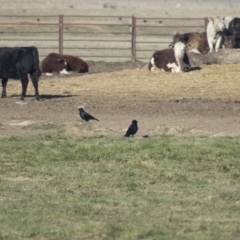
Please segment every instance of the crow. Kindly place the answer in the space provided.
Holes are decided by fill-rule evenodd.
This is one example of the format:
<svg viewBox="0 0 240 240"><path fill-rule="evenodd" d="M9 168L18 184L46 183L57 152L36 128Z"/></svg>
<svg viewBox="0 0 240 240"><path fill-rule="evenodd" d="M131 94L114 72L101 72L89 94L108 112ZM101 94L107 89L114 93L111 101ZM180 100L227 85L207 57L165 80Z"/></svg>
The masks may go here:
<svg viewBox="0 0 240 240"><path fill-rule="evenodd" d="M92 120L96 120L99 121L99 120L92 116L86 112L85 112L83 108L79 108L79 110L78 108L80 116L83 120L88 121L92 119Z"/></svg>
<svg viewBox="0 0 240 240"><path fill-rule="evenodd" d="M138 130L138 128L137 121L135 120L133 120L131 125L129 127L125 135L123 136L128 137L130 137L131 134L133 138L134 135L134 133L135 135Z"/></svg>

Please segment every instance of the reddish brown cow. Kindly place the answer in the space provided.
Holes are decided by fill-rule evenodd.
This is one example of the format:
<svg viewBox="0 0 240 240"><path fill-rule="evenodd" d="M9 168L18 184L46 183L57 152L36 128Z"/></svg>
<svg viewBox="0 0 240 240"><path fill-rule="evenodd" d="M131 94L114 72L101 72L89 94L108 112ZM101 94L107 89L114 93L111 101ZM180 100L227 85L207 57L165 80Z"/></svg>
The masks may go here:
<svg viewBox="0 0 240 240"><path fill-rule="evenodd" d="M191 32L189 33L185 33L181 34L177 33L173 38L173 44L179 41L181 41L188 45L189 46L188 51L204 54L205 54L209 52L209 47L207 39L207 35L206 32L199 33L195 32Z"/></svg>
<svg viewBox="0 0 240 240"><path fill-rule="evenodd" d="M57 72L67 74L69 74L70 71L73 71L79 73L84 73L88 72L88 64L85 62L79 57L74 56L70 55L66 55L54 53L50 53L42 62L42 72L45 73L50 73Z"/></svg>
<svg viewBox="0 0 240 240"><path fill-rule="evenodd" d="M65 60L67 62L68 66L68 71L73 71L79 73L84 73L88 72L89 69L88 64L79 57L70 55L60 55L60 58Z"/></svg>
<svg viewBox="0 0 240 240"><path fill-rule="evenodd" d="M48 73L46 74L51 75L53 73L67 73L68 66L67 62L63 59L60 58L59 54L55 53L51 53L42 61L41 65L41 69L42 73Z"/></svg>
<svg viewBox="0 0 240 240"><path fill-rule="evenodd" d="M176 45L170 45L171 48L158 51L153 54L148 67L150 71L153 71L156 67L163 71L178 73L179 72L188 72L191 68L191 67L188 56L186 53L187 45L181 42L178 42L174 44Z"/></svg>

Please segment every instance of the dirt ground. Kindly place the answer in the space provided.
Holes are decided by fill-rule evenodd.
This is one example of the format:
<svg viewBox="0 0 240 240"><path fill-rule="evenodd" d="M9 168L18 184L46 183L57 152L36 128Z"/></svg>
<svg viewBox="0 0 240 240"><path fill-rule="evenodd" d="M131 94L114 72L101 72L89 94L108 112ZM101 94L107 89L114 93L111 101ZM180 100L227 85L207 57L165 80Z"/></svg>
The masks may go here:
<svg viewBox="0 0 240 240"><path fill-rule="evenodd" d="M116 135L123 135L132 120L136 118L139 122L139 130L136 137L140 137L147 134L151 136L163 134L174 135L236 136L240 134L240 59L232 58L232 55L218 56L213 55L203 56L192 55L190 61L194 62L193 71L188 73L170 74L159 72L149 72L145 66L118 66L90 65L90 74L69 76L42 77L39 83L40 101L36 101L33 95L34 91L31 83L29 83L26 100L21 103L20 99L21 85L19 81L10 80L7 89L8 98L0 99L0 136L23 135L34 134L45 131L44 123L49 127L63 124L67 133L79 136L87 136L111 134ZM226 1L220 4L211 1L203 4L198 1L190 4L186 1L178 2L159 1L159 3L150 4L144 0L141 4L135 1L126 1L126 4L109 1L108 5L101 1L78 1L61 1L61 4L57 4L53 1L34 1L25 0L1 5L0 13L9 15L18 14L28 15L43 14L96 15L125 15L134 14L138 16L167 17L194 17L217 16L239 16L239 4L235 1ZM97 117L100 121L84 123L79 119L78 110L79 105L84 106L86 111Z"/></svg>
<svg viewBox="0 0 240 240"><path fill-rule="evenodd" d="M4 136L33 134L46 131L40 128L34 128L28 127L40 124L51 124L64 125L66 133L78 136L123 135L132 120L136 119L139 123L139 130L136 137L141 137L146 134L152 136L164 134L169 135L184 136L236 136L240 134L240 64L231 64L227 65L202 65L198 68L193 68L192 72L174 74L157 71L149 72L146 67L122 70L113 72L97 73L93 70L89 74L81 75L62 76L42 77L39 83L40 101L36 101L33 96L34 90L30 81L25 101L19 101L21 89L21 85L19 81L10 80L7 87L7 98L0 99L0 135ZM85 110L100 120L86 123L81 120L78 114L78 106L84 106Z"/></svg>

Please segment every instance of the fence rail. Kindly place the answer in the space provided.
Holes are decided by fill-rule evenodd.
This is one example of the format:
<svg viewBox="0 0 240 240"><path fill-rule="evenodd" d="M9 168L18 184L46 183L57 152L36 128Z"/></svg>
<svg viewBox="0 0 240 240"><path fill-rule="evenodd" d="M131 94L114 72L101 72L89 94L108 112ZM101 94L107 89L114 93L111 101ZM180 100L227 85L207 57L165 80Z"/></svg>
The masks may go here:
<svg viewBox="0 0 240 240"><path fill-rule="evenodd" d="M55 52L67 54L78 55L87 60L93 60L100 58L107 60L111 59L115 61L119 59L135 61L139 59L148 60L153 51L159 50L167 47L172 40L173 35L179 32L184 32L188 31L201 32L205 31L206 27L206 18L163 18L127 16L109 16L67 15L39 16L31 15L25 16L17 15L13 16L5 15L0 15L0 46L21 46L34 45L39 49L40 59L44 57L51 52Z"/></svg>

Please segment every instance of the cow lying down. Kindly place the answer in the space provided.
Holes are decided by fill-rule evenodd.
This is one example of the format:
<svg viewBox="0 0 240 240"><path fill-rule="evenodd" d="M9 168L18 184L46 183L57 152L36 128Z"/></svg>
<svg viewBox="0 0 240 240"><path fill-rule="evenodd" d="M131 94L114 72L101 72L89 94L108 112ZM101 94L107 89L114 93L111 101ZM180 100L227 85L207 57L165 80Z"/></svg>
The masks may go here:
<svg viewBox="0 0 240 240"><path fill-rule="evenodd" d="M70 55L66 55L55 53L51 53L42 61L41 66L42 73L46 73L47 76L51 76L52 74L53 73L68 74L72 71L79 73L84 73L88 72L88 64L85 62L79 57L74 56Z"/></svg>
<svg viewBox="0 0 240 240"><path fill-rule="evenodd" d="M206 32L200 32L202 33L194 32L190 32L188 33L182 33L184 34L177 33L173 38L173 44L180 41L188 45L189 46L188 51L191 52L202 54L205 54L209 52L209 47L207 39L207 35Z"/></svg>
<svg viewBox="0 0 240 240"><path fill-rule="evenodd" d="M182 72L188 72L191 68L191 67L188 56L186 52L188 45L185 44L181 42L178 42L173 45L171 44L168 46L171 48L158 51L153 54L151 59L150 60L148 68L149 68L149 71L153 71L156 67L165 72L171 72L175 73Z"/></svg>

